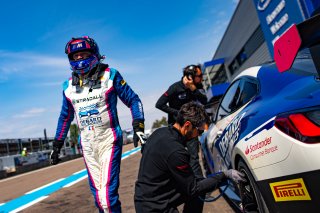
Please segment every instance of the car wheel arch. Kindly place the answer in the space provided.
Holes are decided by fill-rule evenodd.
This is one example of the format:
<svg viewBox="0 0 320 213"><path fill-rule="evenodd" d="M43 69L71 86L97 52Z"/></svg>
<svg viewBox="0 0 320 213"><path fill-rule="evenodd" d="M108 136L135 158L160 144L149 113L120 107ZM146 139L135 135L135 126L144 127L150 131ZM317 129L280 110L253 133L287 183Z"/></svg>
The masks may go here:
<svg viewBox="0 0 320 213"><path fill-rule="evenodd" d="M252 171L251 167L250 169L246 161L239 155L238 154L235 158L235 163L236 161L235 167L236 165L235 169L239 169L240 163L241 162L243 170L243 164L245 168L246 166L248 170L249 171L247 172L251 174L246 174L249 179L247 181L251 182L249 175L253 179L254 183L253 182L254 186L250 184L253 188L253 192L255 195L258 207L262 213L269 213L268 205L266 204L264 196L261 194L261 190L257 184L256 181L257 181L256 178L252 172Z"/></svg>
<svg viewBox="0 0 320 213"><path fill-rule="evenodd" d="M252 169L252 168L249 162L248 162L246 157L242 151L237 147L235 147L233 151L233 158L232 156L233 161L232 164L233 168L237 169L240 160L242 160L247 166L251 171ZM256 180L256 177L255 178Z"/></svg>

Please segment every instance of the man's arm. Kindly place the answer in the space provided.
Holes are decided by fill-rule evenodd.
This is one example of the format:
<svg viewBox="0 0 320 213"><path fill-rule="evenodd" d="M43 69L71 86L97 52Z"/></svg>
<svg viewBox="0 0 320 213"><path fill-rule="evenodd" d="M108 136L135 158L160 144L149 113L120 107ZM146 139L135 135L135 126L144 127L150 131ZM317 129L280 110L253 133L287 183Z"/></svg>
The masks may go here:
<svg viewBox="0 0 320 213"><path fill-rule="evenodd" d="M187 89L188 88L192 93L192 100L194 101L198 101L202 104L204 105L207 104L207 97L205 93L205 89L204 91L202 83L195 85L193 79L188 79L187 76L184 76L183 78L183 82Z"/></svg>
<svg viewBox="0 0 320 213"><path fill-rule="evenodd" d="M50 162L51 164L55 164L59 163L60 159L59 158L60 151L63 145L68 132L72 121L74 118L74 109L72 105L68 99L67 99L64 90L63 93L63 101L61 110L60 115L58 121L55 138L53 144L53 148L50 155Z"/></svg>
<svg viewBox="0 0 320 213"><path fill-rule="evenodd" d="M111 69L110 71L113 78L113 85L118 95L118 96L121 100L127 107L131 109L131 112L133 120L139 120L143 122L144 122L144 115L143 106L141 101L139 97L131 88L123 78L120 73L116 70L115 69Z"/></svg>
<svg viewBox="0 0 320 213"><path fill-rule="evenodd" d="M67 99L64 90L63 92L63 101L60 114L58 121L55 137L55 140L62 141L62 144L65 139L69 130L72 120L73 122L74 116L74 109L72 105L68 99Z"/></svg>
<svg viewBox="0 0 320 213"><path fill-rule="evenodd" d="M197 196L206 192L212 191L217 188L222 181L226 180L226 176L222 173L202 180L201 181L196 179L191 168L189 164L189 156L186 150L182 150L180 151L176 151L171 154L168 159L168 166L171 173L177 184L177 186L186 196L192 197Z"/></svg>
<svg viewBox="0 0 320 213"><path fill-rule="evenodd" d="M204 105L207 104L207 97L203 88L202 84L198 86L197 85L197 89L193 91L193 95L195 99L199 101L200 103Z"/></svg>
<svg viewBox="0 0 320 213"><path fill-rule="evenodd" d="M141 101L139 97L131 88L123 78L119 72L113 69L112 70L112 74L114 74L114 84L113 84L119 97L124 104L131 109L131 112L133 120L132 124L134 132L133 141L136 148L138 145L139 140L143 146L144 142L144 115L143 106ZM139 138L141 137L142 139Z"/></svg>
<svg viewBox="0 0 320 213"><path fill-rule="evenodd" d="M171 114L175 116L176 116L178 112L179 111L175 109L168 106L169 101L170 97L174 94L174 89L173 85L171 86L170 86L168 90L163 94L160 97L156 103L155 107L166 113Z"/></svg>

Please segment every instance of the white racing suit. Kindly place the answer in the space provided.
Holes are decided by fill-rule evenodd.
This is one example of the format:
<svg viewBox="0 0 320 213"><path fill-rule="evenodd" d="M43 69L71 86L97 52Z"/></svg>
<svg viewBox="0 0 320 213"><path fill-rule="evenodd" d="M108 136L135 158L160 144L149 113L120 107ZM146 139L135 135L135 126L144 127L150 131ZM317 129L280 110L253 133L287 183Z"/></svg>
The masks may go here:
<svg viewBox="0 0 320 213"><path fill-rule="evenodd" d="M142 104L139 98L125 81L117 70L111 68L107 68L100 78L101 82L101 86L90 88L88 84L81 87L72 85L72 78L64 83L63 98L63 104L58 123L55 139L63 142L67 135L71 122L76 114L77 123L81 132L81 145L84 159L88 174L90 188L94 196L96 205L100 212L121 212L121 205L118 192L120 167L123 141L122 134L118 119L116 106L118 97L122 100L124 104L130 108L133 120L139 120L144 121L144 117Z"/></svg>

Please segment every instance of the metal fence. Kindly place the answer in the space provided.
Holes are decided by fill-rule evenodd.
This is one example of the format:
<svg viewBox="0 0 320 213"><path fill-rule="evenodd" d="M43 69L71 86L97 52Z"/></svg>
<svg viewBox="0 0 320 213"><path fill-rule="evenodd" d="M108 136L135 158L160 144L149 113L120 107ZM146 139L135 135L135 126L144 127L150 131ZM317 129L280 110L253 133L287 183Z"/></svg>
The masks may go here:
<svg viewBox="0 0 320 213"><path fill-rule="evenodd" d="M12 139L0 139L0 156L5 156L12 155L21 154L23 148L26 148L28 152L37 152L41 151L50 150L52 147L52 143L54 139L53 137L51 138L32 138Z"/></svg>

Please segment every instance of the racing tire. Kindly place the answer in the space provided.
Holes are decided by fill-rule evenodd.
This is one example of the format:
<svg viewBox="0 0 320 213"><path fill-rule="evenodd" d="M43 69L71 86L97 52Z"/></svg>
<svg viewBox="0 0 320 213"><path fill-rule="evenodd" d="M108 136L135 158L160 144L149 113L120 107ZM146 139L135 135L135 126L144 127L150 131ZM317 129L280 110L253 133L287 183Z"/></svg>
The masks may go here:
<svg viewBox="0 0 320 213"><path fill-rule="evenodd" d="M244 213L254 212L265 213L269 213L269 211L262 195L257 185L255 180L246 164L241 160L240 160L238 164L238 171L242 172L245 176L246 182L243 182L239 183L239 191L242 202L242 206L243 210Z"/></svg>

